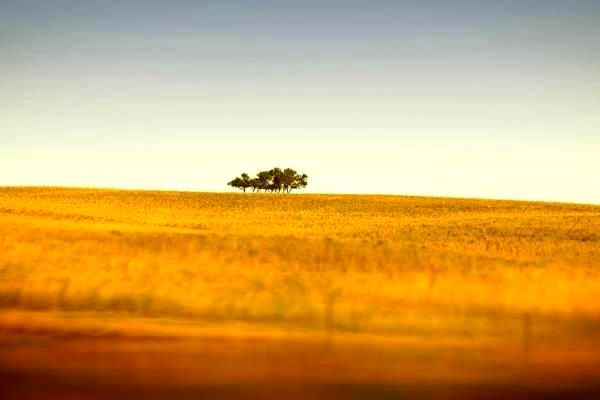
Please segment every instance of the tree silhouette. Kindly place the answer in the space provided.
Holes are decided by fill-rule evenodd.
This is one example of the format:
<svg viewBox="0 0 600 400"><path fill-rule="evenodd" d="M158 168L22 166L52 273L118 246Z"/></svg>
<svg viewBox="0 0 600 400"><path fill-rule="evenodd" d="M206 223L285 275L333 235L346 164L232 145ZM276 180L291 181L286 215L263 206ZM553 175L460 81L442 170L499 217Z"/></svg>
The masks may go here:
<svg viewBox="0 0 600 400"><path fill-rule="evenodd" d="M232 181L228 182L228 185L241 190L244 192L246 192L247 187L251 187L251 180L248 174L246 173L242 173L240 177L235 177Z"/></svg>
<svg viewBox="0 0 600 400"><path fill-rule="evenodd" d="M308 176L305 174L299 174L294 170L290 168L282 169L277 166L267 171L262 171L258 172L255 178L251 178L247 173L242 173L240 177L237 177L228 183L228 185L246 192L246 188L252 188L252 192L259 192L262 190L271 192L288 193L295 189L305 188L308 183Z"/></svg>
<svg viewBox="0 0 600 400"><path fill-rule="evenodd" d="M306 188L308 184L308 176L305 174L301 174L303 175L296 175L296 177L293 185L293 189L299 189Z"/></svg>
<svg viewBox="0 0 600 400"><path fill-rule="evenodd" d="M270 189L271 181L271 175L269 171L260 171L257 175L257 187L258 191L263 190L268 190Z"/></svg>
<svg viewBox="0 0 600 400"><path fill-rule="evenodd" d="M233 187L235 188L242 189L243 191L242 184L242 179L239 177L237 177L235 178L229 182L228 181L228 185Z"/></svg>
<svg viewBox="0 0 600 400"><path fill-rule="evenodd" d="M282 181L282 187L285 192L288 193L290 192L293 186L296 179L297 173L296 171L290 168L286 168L283 172Z"/></svg>
<svg viewBox="0 0 600 400"><path fill-rule="evenodd" d="M280 168L276 167L269 171L270 179L270 190L273 192L278 191L276 192L281 192L282 188L282 184L283 172Z"/></svg>
<svg viewBox="0 0 600 400"><path fill-rule="evenodd" d="M244 172L241 175L242 186L245 193L245 189L252 186L251 185L250 182L251 180L248 174Z"/></svg>

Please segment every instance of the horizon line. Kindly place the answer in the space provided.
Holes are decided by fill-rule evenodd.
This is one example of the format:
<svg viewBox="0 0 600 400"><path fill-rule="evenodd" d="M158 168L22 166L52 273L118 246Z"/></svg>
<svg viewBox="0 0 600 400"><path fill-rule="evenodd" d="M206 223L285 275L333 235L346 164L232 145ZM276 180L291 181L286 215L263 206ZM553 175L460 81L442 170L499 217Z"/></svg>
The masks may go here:
<svg viewBox="0 0 600 400"><path fill-rule="evenodd" d="M450 195L437 195L402 193L364 192L365 193L353 192L302 192L298 191L290 193L246 192L242 192L230 190L208 190L190 189L178 188L180 189L108 186L81 186L59 185L24 185L11 184L7 185L0 185L0 190L9 189L50 189L114 191L131 192L155 192L170 193L225 194L254 196L261 195L275 196L280 195L325 196L379 196L394 197L417 198L426 198L460 200L486 201L510 202L555 204L588 206L595 207L600 207L600 203L595 203L572 201L566 201L542 199L534 199L499 197L458 196Z"/></svg>

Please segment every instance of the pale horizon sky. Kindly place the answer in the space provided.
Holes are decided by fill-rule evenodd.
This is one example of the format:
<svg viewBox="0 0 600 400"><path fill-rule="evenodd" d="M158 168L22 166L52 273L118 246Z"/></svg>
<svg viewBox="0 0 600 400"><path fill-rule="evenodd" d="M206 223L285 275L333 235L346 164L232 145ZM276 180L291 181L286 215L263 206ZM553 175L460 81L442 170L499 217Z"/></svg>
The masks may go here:
<svg viewBox="0 0 600 400"><path fill-rule="evenodd" d="M209 191L229 191L225 183L242 171L250 173L275 166L290 166L309 175L308 193L379 193L600 203L600 1L491 1L294 1L278 0L230 1L57 1L5 0L0 2L0 186L39 185Z"/></svg>

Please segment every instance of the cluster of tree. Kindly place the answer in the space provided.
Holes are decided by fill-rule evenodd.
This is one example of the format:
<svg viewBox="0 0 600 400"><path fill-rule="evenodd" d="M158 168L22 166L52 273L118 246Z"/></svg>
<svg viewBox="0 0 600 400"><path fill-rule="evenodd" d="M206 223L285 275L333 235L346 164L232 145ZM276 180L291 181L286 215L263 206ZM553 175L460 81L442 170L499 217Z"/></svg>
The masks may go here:
<svg viewBox="0 0 600 400"><path fill-rule="evenodd" d="M280 192L289 193L294 189L306 188L308 177L306 174L300 174L296 171L290 168L283 169L276 167L268 171L261 171L252 179L247 173L242 173L240 177L237 177L228 183L228 185L246 192L246 189L251 188L253 192L259 192L262 190L272 192Z"/></svg>

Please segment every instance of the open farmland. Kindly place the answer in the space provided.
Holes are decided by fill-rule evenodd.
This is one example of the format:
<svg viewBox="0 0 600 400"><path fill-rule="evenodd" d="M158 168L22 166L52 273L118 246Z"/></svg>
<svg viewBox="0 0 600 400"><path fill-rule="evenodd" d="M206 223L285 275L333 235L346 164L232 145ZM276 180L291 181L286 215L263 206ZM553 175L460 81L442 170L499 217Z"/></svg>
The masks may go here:
<svg viewBox="0 0 600 400"><path fill-rule="evenodd" d="M132 392L146 398L218 398L396 398L403 395L430 398L490 398L491 391L499 397L600 396L600 261L600 206L523 202L387 196L225 194L44 188L0 188L0 388L10 398L94 398L98 397L131 398Z"/></svg>

